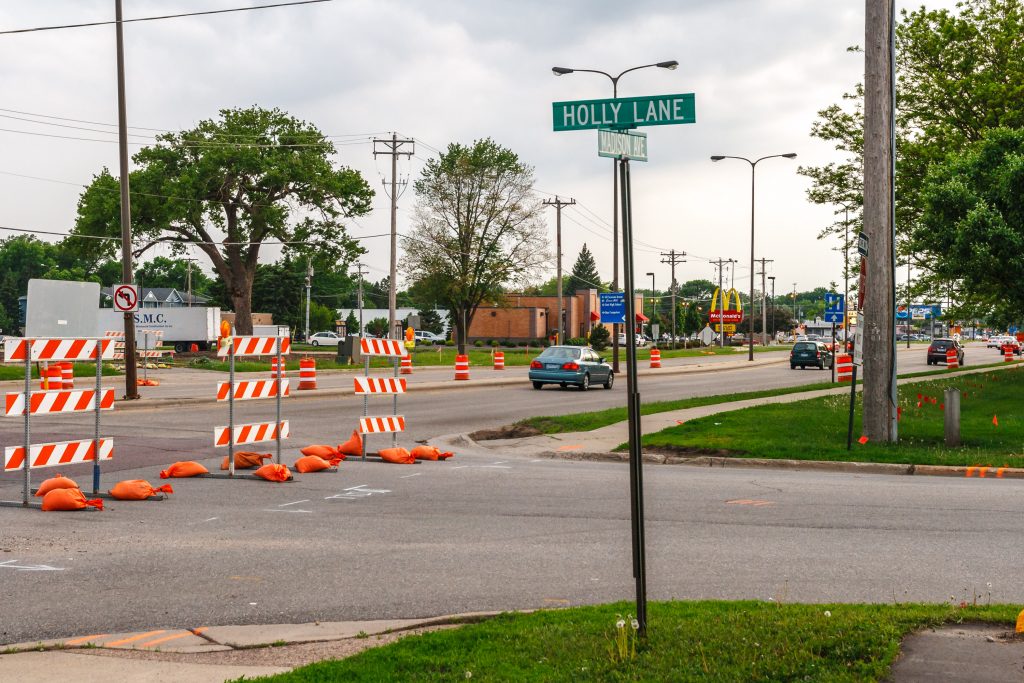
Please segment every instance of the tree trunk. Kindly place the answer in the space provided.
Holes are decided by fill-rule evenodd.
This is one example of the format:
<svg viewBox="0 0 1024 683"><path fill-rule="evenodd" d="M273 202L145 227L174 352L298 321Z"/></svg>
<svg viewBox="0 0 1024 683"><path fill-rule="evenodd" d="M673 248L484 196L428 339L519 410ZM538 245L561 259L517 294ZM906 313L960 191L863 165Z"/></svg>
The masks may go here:
<svg viewBox="0 0 1024 683"><path fill-rule="evenodd" d="M453 306L450 310L450 314L452 318L452 323L457 349L457 353L463 355L466 353L466 331L463 327L463 309L457 309Z"/></svg>
<svg viewBox="0 0 1024 683"><path fill-rule="evenodd" d="M864 305L863 357L864 361L863 421L864 435L874 442L893 442L897 441L895 393L895 303L893 295L893 161L891 44L892 0L866 0L864 151L864 230L869 239L869 250Z"/></svg>
<svg viewBox="0 0 1024 683"><path fill-rule="evenodd" d="M234 271L231 278L231 296L235 314L235 333L239 335L252 335L253 331L251 296L254 273L243 273Z"/></svg>

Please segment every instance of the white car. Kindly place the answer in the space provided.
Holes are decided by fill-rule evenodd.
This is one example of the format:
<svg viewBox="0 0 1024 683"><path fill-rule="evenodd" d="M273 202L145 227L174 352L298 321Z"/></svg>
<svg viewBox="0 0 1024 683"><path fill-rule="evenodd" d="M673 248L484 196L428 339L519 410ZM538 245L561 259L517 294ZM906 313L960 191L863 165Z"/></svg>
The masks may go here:
<svg viewBox="0 0 1024 683"><path fill-rule="evenodd" d="M443 344L445 340L445 337L429 331L423 330L418 330L414 333L416 343L433 344Z"/></svg>
<svg viewBox="0 0 1024 683"><path fill-rule="evenodd" d="M641 347L646 346L648 342L642 334L636 334L636 346ZM627 344L627 339L625 333L619 333L618 340L619 346L622 347Z"/></svg>
<svg viewBox="0 0 1024 683"><path fill-rule="evenodd" d="M344 338L336 333L327 331L322 332L318 332L310 336L308 343L314 346L319 346L323 345L328 346L332 345L336 346L342 343Z"/></svg>

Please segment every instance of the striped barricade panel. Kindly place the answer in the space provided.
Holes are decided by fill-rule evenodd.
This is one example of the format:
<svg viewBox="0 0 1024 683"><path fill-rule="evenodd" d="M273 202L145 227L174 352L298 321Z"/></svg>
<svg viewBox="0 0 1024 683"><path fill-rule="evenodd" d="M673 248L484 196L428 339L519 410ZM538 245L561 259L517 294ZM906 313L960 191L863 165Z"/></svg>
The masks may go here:
<svg viewBox="0 0 1024 683"><path fill-rule="evenodd" d="M235 383L234 400L244 400L272 398L277 396L277 379L266 379L265 380L239 381ZM225 401L229 400L230 382L220 382L217 386L217 401ZM282 397L290 396L290 381L286 379L280 380Z"/></svg>
<svg viewBox="0 0 1024 683"><path fill-rule="evenodd" d="M125 338L125 331L105 331L105 337L112 338Z"/></svg>
<svg viewBox="0 0 1024 683"><path fill-rule="evenodd" d="M406 394L407 382L405 378L384 378L362 377L354 377L354 394Z"/></svg>
<svg viewBox="0 0 1024 683"><path fill-rule="evenodd" d="M234 356L243 356L250 355L263 356L276 355L278 339L281 343L281 354L286 355L290 353L290 339L286 337L243 337L232 337L229 343L223 343L217 353L219 357L225 357L229 355L229 349L234 346Z"/></svg>
<svg viewBox="0 0 1024 683"><path fill-rule="evenodd" d="M407 355L407 351L402 342L398 340L369 338L361 338L360 342L362 355L371 356L403 356Z"/></svg>
<svg viewBox="0 0 1024 683"><path fill-rule="evenodd" d="M5 340L4 351L4 362L25 361L28 354L30 361L82 361L95 360L96 346L100 345L102 359L112 359L114 352L114 342L110 339L79 339L67 338L39 339L9 338Z"/></svg>
<svg viewBox="0 0 1024 683"><path fill-rule="evenodd" d="M404 416L398 415L393 416L369 417L360 418L359 423L360 433L364 434L383 433L401 432L405 430L405 423Z"/></svg>
<svg viewBox="0 0 1024 683"><path fill-rule="evenodd" d="M174 350L138 350L136 355L141 358L161 358L166 355L174 355Z"/></svg>
<svg viewBox="0 0 1024 683"><path fill-rule="evenodd" d="M283 420L277 427L274 422L255 423L235 426L234 431L234 444L238 445L277 440L279 430L282 439L289 437L289 421ZM215 427L215 447L229 446L229 427Z"/></svg>
<svg viewBox="0 0 1024 683"><path fill-rule="evenodd" d="M72 390L66 391L65 390L31 392L30 414L48 414L78 412L95 410L95 406L96 390ZM25 410L25 396L23 392L5 394L5 416L23 415ZM115 392L113 388L103 388L100 393L100 410L112 410L114 406Z"/></svg>
<svg viewBox="0 0 1024 683"><path fill-rule="evenodd" d="M97 460L94 440L74 441L53 443L31 444L30 468L40 468L65 465L92 461ZM24 465L25 451L24 446L16 446L4 448L4 471L13 471L22 469ZM113 439L104 438L99 440L99 460L111 460L113 456Z"/></svg>

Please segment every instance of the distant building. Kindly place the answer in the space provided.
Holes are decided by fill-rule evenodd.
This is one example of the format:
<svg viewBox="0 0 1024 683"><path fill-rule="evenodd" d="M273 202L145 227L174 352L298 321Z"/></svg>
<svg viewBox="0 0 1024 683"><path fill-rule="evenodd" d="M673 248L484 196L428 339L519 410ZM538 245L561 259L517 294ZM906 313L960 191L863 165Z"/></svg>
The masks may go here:
<svg viewBox="0 0 1024 683"><path fill-rule="evenodd" d="M140 307L147 308L205 306L209 303L210 299L202 296L192 295L173 288L150 288L142 287L140 291L141 296ZM103 306L112 306L112 288L101 288L101 301Z"/></svg>
<svg viewBox="0 0 1024 683"><path fill-rule="evenodd" d="M479 306L468 331L468 341L510 340L518 342L549 338L558 327L556 313L558 296L540 296L517 294L507 294L499 306ZM600 323L600 309L597 289L590 289L563 296L563 313L567 338L587 338L593 326ZM635 296L635 311L642 311L642 296ZM638 322L645 322L646 318L638 312Z"/></svg>

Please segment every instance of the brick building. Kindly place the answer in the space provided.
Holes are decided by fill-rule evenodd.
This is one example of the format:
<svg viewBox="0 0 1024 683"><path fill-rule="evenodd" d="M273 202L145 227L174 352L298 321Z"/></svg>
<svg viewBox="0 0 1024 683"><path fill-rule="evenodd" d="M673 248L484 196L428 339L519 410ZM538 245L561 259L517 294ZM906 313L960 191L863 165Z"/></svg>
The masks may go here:
<svg viewBox="0 0 1024 683"><path fill-rule="evenodd" d="M549 337L557 326L556 310L557 296L539 296L516 294L508 294L500 306L479 306L468 333L469 343L479 340L488 341L493 340L530 341ZM572 295L563 295L563 310L565 318L565 329L567 338L588 337L593 326L599 321L599 308L598 293L596 289L578 291ZM636 296L636 311L642 311L642 297Z"/></svg>

